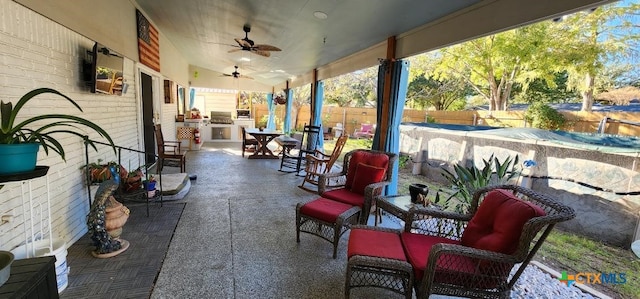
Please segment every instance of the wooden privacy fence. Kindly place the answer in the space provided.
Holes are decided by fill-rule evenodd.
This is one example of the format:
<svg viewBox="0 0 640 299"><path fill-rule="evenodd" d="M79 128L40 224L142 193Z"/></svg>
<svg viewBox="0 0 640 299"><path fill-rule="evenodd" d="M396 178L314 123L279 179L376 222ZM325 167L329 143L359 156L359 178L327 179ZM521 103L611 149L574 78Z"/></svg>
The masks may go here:
<svg viewBox="0 0 640 299"><path fill-rule="evenodd" d="M484 125L500 127L528 127L524 120L524 111L487 111L483 110L467 111L432 111L404 109L402 122L426 122L428 117L434 119L436 123L447 124L476 125ZM351 134L364 123L376 124L376 108L364 108L323 106L322 121L325 127L335 127L337 123L342 123L346 133ZM564 131L596 133L600 122L606 117L615 120L624 120L630 122L640 122L640 113L632 112L593 112L561 111L568 121L563 128ZM613 121L608 122L604 133L609 134L632 136L640 136L640 127L624 123ZM301 130L305 123L309 123L310 117L310 106L303 106L297 112L293 111L292 122L297 120L294 129ZM266 104L254 104L254 115L258 126L264 116L268 115L268 110ZM285 106L277 105L276 110L277 129L282 129L285 112Z"/></svg>

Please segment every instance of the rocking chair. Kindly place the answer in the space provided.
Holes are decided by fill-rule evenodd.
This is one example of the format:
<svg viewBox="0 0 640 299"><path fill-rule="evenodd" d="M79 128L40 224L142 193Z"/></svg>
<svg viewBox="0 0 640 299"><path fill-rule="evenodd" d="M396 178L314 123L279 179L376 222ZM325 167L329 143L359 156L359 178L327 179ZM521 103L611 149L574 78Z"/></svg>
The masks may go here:
<svg viewBox="0 0 640 299"><path fill-rule="evenodd" d="M319 174L324 174L329 172L340 155L345 144L348 138L346 135L338 138L334 148L330 155L325 154L320 151L316 150L314 154L306 156L305 177L300 186L299 187L307 191L316 193L318 190L318 178ZM315 186L315 189L305 186L305 182Z"/></svg>
<svg viewBox="0 0 640 299"><path fill-rule="evenodd" d="M283 172L300 174L299 173L306 161L306 156L311 155L315 152L320 139L321 130L320 126L305 125L302 134L302 139L300 143L300 147L298 150L282 151L282 157L279 171Z"/></svg>

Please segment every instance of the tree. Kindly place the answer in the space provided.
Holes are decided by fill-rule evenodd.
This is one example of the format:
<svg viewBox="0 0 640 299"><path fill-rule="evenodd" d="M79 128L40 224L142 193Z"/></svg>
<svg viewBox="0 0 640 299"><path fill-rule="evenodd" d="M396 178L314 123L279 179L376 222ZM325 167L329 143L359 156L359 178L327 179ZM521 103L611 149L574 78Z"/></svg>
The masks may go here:
<svg viewBox="0 0 640 299"><path fill-rule="evenodd" d="M458 77L454 77L447 79L439 79L434 75L435 71L435 67L440 60L439 53L436 51L409 58L411 67L409 73L409 81L406 99L406 106L419 109L432 108L436 110L462 110L466 105L466 97L474 92L465 81Z"/></svg>
<svg viewBox="0 0 640 299"><path fill-rule="evenodd" d="M591 111L598 82L605 70L612 64L624 64L629 62L628 58L632 56L633 46L637 44L638 38L637 30L633 30L637 23L633 21L640 11L640 4L632 4L626 5L613 4L592 9L563 17L560 21L552 23L552 30L549 39L557 51L555 55L558 59L557 70L566 70L569 74L569 85L576 88L582 95L582 111Z"/></svg>
<svg viewBox="0 0 640 299"><path fill-rule="evenodd" d="M295 127L299 122L298 116L299 114L300 108L306 105L310 105L311 101L311 85L307 84L293 89L292 109L291 112L292 113L291 118L292 125Z"/></svg>
<svg viewBox="0 0 640 299"><path fill-rule="evenodd" d="M549 58L545 56L546 52L546 39L548 24L542 23L536 24L489 36L480 38L441 50L441 59L436 68L436 79L448 79L459 78L467 82L475 92L485 98L489 103L490 110L507 110L513 85L519 83L525 91L530 83L535 77L551 81L552 77L545 73L543 67L550 64Z"/></svg>
<svg viewBox="0 0 640 299"><path fill-rule="evenodd" d="M432 75L428 76L423 73L413 79L409 84L407 94L407 103L413 103L414 107L423 108L432 107L436 110L458 110L460 106L464 107L465 101L465 96L469 95L471 91L466 83L459 78L443 79L438 80Z"/></svg>
<svg viewBox="0 0 640 299"><path fill-rule="evenodd" d="M568 88L567 83L569 75L566 71L555 73L553 84L548 84L546 80L538 78L534 79L529 85L527 90L522 90L522 87L518 84L514 86L513 90L515 95L514 98L514 102L527 103L543 102L545 103L569 102L578 97L578 93L574 90Z"/></svg>
<svg viewBox="0 0 640 299"><path fill-rule="evenodd" d="M356 107L376 107L377 70L377 66L342 75L331 79L325 80L325 101L330 104L336 104L341 107L345 107L349 106Z"/></svg>

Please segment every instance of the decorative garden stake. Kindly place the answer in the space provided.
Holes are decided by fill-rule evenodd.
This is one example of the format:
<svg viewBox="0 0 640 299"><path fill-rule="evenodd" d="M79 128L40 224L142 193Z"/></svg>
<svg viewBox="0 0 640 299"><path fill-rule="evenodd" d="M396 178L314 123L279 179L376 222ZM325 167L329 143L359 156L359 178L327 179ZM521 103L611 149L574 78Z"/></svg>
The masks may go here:
<svg viewBox="0 0 640 299"><path fill-rule="evenodd" d="M96 248L92 253L93 256L99 258L106 258L118 255L126 250L129 246L129 242L125 240L117 238L113 238L107 231L107 224L106 213L107 205L112 197L119 184L114 180L109 180L100 184L99 186L87 220L88 229L93 243ZM124 207L125 212L128 218L129 210Z"/></svg>

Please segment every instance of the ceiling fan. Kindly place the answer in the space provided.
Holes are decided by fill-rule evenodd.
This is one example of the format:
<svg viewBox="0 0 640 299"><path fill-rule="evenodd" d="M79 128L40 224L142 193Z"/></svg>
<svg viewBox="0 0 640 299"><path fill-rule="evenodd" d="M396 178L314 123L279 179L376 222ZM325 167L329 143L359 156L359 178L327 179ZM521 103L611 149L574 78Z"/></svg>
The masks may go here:
<svg viewBox="0 0 640 299"><path fill-rule="evenodd" d="M253 79L252 77L244 75L241 75L238 71L238 66L234 66L235 70L230 74L223 74L223 76L226 76L236 78Z"/></svg>
<svg viewBox="0 0 640 299"><path fill-rule="evenodd" d="M271 55L270 51L281 51L281 49L271 45L261 44L255 44L254 41L248 38L248 34L251 30L251 28L248 24L243 26L243 29L245 33L245 37L242 39L237 38L233 39L238 43L238 45L231 45L239 49L233 49L228 51L229 53L243 50L244 51L249 51L261 56L268 57Z"/></svg>

